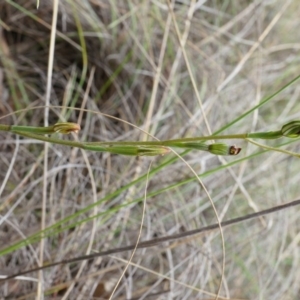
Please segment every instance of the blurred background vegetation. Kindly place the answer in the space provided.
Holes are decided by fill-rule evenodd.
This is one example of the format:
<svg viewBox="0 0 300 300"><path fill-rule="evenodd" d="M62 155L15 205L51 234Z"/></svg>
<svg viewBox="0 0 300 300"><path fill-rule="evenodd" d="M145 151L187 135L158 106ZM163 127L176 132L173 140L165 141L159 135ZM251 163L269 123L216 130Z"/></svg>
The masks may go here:
<svg viewBox="0 0 300 300"><path fill-rule="evenodd" d="M170 1L60 0L59 4L50 105L49 124L65 120L77 122L81 112L72 108L90 110L83 112L79 140L94 141L144 140L144 133L128 123L137 126L160 139L200 136L218 131L237 118L242 119L225 130L223 134L276 130L289 121L300 118L298 83L292 85L258 109L242 118L244 113L299 75L300 59L299 4L297 0L241 1ZM48 156L46 222L47 231L44 248L44 264L136 243L141 222L147 174L150 162L152 171L148 184L145 217L141 234L141 241L178 233L182 233L217 222L216 217L207 195L186 165L172 154L155 158L138 158L80 151L51 144ZM220 299L299 299L300 290L299 255L299 209L293 208L264 217L234 225L224 230L226 261ZM0 3L0 123L38 126L43 125L51 26L53 11L53 1L41 0L37 10L35 0L7 0ZM184 158L200 176L217 208L219 218L226 220L278 205L299 198L299 159L277 152L265 152L245 142L233 141L244 149L238 157L223 158L195 151L185 154ZM214 299L220 284L223 254L220 231L211 231L184 239L162 243L158 246L138 250L115 294L113 299ZM11 134L0 133L0 190L1 224L0 275L15 273L36 267L39 263L43 188L43 143L19 138ZM124 252L111 256L105 256L88 261L56 266L43 271L43 292L46 299L108 299L125 266L121 259L128 260L132 252ZM34 299L37 294L37 271L22 279L1 282L0 293L3 299ZM299 142L285 147L290 150L300 152ZM100 112L119 118L114 119L103 116ZM276 146L279 142L270 141L270 145Z"/></svg>

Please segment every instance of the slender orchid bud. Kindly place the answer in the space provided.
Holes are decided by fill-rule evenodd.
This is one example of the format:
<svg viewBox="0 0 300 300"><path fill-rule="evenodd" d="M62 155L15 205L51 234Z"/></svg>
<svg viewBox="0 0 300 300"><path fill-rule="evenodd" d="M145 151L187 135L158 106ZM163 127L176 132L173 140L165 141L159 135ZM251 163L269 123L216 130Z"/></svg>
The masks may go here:
<svg viewBox="0 0 300 300"><path fill-rule="evenodd" d="M281 131L283 136L290 138L296 138L300 136L300 121L293 121L288 123L284 125L283 124Z"/></svg>
<svg viewBox="0 0 300 300"><path fill-rule="evenodd" d="M63 123L57 123L54 125L53 126L53 131L59 133L66 134L70 134L68 133L74 132L76 133L81 129L79 124L67 122Z"/></svg>
<svg viewBox="0 0 300 300"><path fill-rule="evenodd" d="M166 154L170 152L170 149L164 146L159 146L157 145L153 146L149 145L145 146L138 145L140 146L132 145L104 145L100 143L94 142L90 142L92 143L85 143L83 147L86 150L96 151L103 152L108 152L116 154L126 155L133 156L151 156L162 155Z"/></svg>
<svg viewBox="0 0 300 300"><path fill-rule="evenodd" d="M167 147L161 146L138 146L137 156L149 156L164 155L169 153L170 151L171 150Z"/></svg>
<svg viewBox="0 0 300 300"><path fill-rule="evenodd" d="M198 142L186 142L185 143L184 138L182 142L175 141L177 142L168 142L168 146L173 147L178 147L183 148L194 149L203 151L207 151L213 154L218 155L238 155L241 150L242 149L235 146L229 146L226 144L221 143L211 144L206 144L202 141Z"/></svg>
<svg viewBox="0 0 300 300"><path fill-rule="evenodd" d="M213 154L218 155L236 155L240 153L241 149L241 148L236 147L235 145L231 146L229 146L225 144L219 143L218 145L217 143L215 144L208 145L208 151Z"/></svg>
<svg viewBox="0 0 300 300"><path fill-rule="evenodd" d="M247 138L262 139L266 140L271 139L277 139L282 137L282 131L280 130L277 131L261 132L248 133L247 136Z"/></svg>

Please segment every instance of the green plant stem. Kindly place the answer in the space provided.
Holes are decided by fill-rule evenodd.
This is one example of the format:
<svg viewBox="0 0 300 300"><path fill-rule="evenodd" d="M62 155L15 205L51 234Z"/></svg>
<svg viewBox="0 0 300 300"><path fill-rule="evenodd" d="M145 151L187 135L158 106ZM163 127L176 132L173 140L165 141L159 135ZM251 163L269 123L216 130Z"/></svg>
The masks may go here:
<svg viewBox="0 0 300 300"><path fill-rule="evenodd" d="M82 142L70 141L44 136L46 134L51 134L57 132L65 133L76 132L81 129L77 123L56 123L54 126L42 127L18 126L0 125L0 131L8 131L26 137L32 138L37 140L74 147L92 151L107 152L117 154L139 156L149 156L162 155L170 152L169 147L173 147L206 151L218 155L237 155L241 149L234 146L229 147L224 144L216 144L208 145L203 142L210 140L241 139L246 140L250 138L267 139L276 139L284 136L291 137L296 137L299 135L300 125L300 121L293 121L281 127L283 128L278 131L262 132L226 135L212 135L199 137L178 139L159 141L141 141L99 142Z"/></svg>
<svg viewBox="0 0 300 300"><path fill-rule="evenodd" d="M124 141L116 142L104 142L86 143L92 145L90 146L97 145L124 145L147 146L151 145L162 146L173 146L185 148L184 143L196 142L209 140L228 139L241 139L250 138L249 134L239 134L235 135L227 135L219 136L215 135L200 137L179 139L160 141L138 141L128 142ZM42 127L25 126L7 125L0 124L0 131L4 131L11 132L16 134L25 136L25 133L32 134L30 137L36 139L47 141L58 144L60 140L52 138L42 139L34 134L40 135L43 134L50 134L54 133L54 126ZM69 146L78 147L78 146L69 144ZM66 145L64 140L62 145Z"/></svg>
<svg viewBox="0 0 300 300"><path fill-rule="evenodd" d="M82 142L63 140L38 134L16 131L15 130L12 132L21 136L56 144L79 148L81 149L100 152L108 152L116 154L139 156L147 156L162 155L168 153L169 151L168 147L177 147L177 143L173 144L165 143L165 145L163 141L159 142L155 141L153 142L114 142L110 143L104 142L105 143L97 142ZM218 152L219 144L208 145L200 142L193 147L192 147L190 142L190 147L194 149L205 151L218 155L231 155L229 152L227 153ZM225 152L229 151L230 147L225 146ZM221 149L224 151L224 145L221 145Z"/></svg>
<svg viewBox="0 0 300 300"><path fill-rule="evenodd" d="M27 133L44 134L50 134L54 132L54 124L53 126L41 127L23 126L11 125L4 125L0 124L0 131L5 131L12 132L18 134L25 132L24 133L29 132Z"/></svg>
<svg viewBox="0 0 300 300"><path fill-rule="evenodd" d="M253 138L266 139L276 139L282 137L281 131L269 131L271 132L266 132L246 133L242 134L220 135L212 135L199 137L178 139L167 140L161 141L138 141L128 142L124 141L116 142L97 142L98 146L105 145L111 145L109 146L118 145L143 146L164 146L185 148L189 148L188 146L191 142L196 143L211 140L239 139ZM54 126L42 127L20 126L14 126L4 125L0 124L0 131L9 131L18 134L26 133L43 134L51 134L54 130ZM97 145L94 142L93 145Z"/></svg>
<svg viewBox="0 0 300 300"><path fill-rule="evenodd" d="M281 131L275 131L271 132L267 132L247 133L242 134L220 135L212 135L199 137L189 138L176 139L160 141L146 141L122 142L124 141L116 142L96 142L92 144L107 145L130 145L143 146L150 145L174 147L185 148L194 148L201 144L205 141L212 140L217 140L238 139L242 139L244 140L248 138L271 139L276 139L282 137Z"/></svg>

